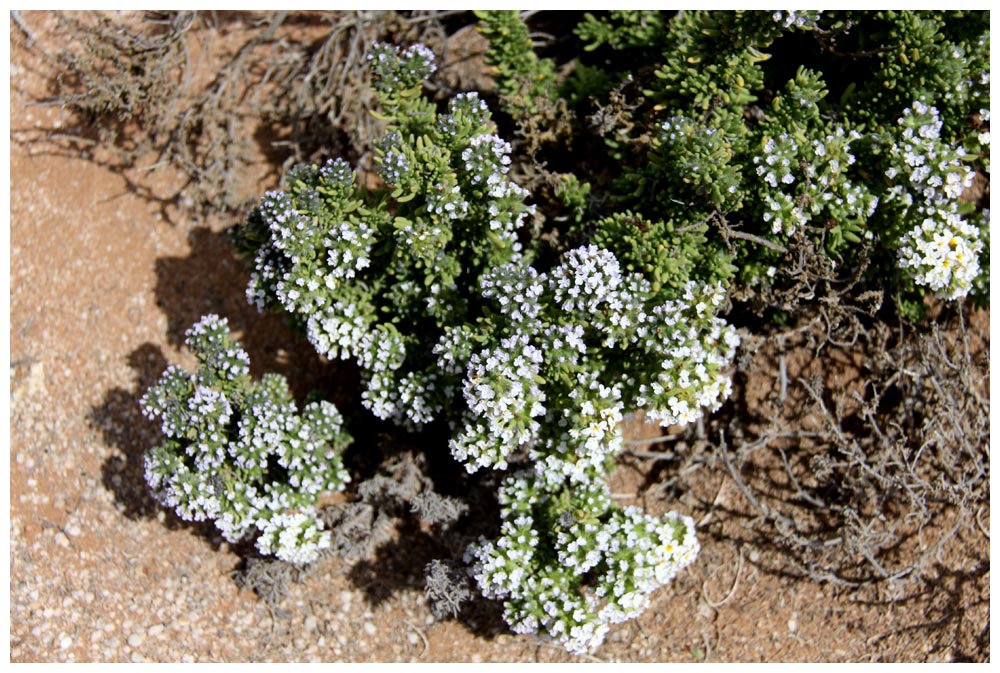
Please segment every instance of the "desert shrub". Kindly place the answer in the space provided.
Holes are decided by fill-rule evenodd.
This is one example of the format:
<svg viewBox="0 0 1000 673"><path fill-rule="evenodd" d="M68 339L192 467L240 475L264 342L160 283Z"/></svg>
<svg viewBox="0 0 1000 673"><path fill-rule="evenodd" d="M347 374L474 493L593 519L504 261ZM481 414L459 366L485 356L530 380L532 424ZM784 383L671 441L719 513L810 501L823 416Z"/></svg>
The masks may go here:
<svg viewBox="0 0 1000 673"><path fill-rule="evenodd" d="M371 51L373 82L389 125L378 147L383 189L363 189L342 159L292 170L286 191L269 193L236 234L237 245L253 263L248 298L260 308L278 308L293 316L322 355L357 360L363 373L362 403L375 415L413 429L445 419L453 430L449 453L469 471L519 469L501 483L501 537L473 544L467 555L483 594L504 599L509 621L517 630L545 632L578 652L597 646L610 624L636 615L648 603L648 594L694 558L697 548L690 519L676 517L665 523L611 503L605 479L622 444L620 422L625 412L640 408L663 425L686 424L719 405L730 391L726 370L738 341L733 330L715 316L724 296L722 289L686 267L643 258L640 248L656 244L654 226L635 226L632 237L618 239L609 223L603 247L591 244L568 251L550 268L537 269L519 239L530 211L527 192L508 179L510 145L496 135L487 107L474 93L457 95L441 113L420 95L420 84L434 69L434 55L421 44L402 50L381 43ZM574 601L556 615L545 614L552 600ZM579 520L581 537L570 533L566 515ZM564 570L574 558L582 565L578 573Z"/></svg>
<svg viewBox="0 0 1000 673"><path fill-rule="evenodd" d="M969 528L988 497L988 412L982 377L989 363L969 352L965 323L953 327L960 345L942 338L929 318L929 303L961 317L963 299L989 303L989 14L972 12L661 12L628 10L588 14L560 41L561 63L534 53L533 34L516 11L476 12L496 84L496 98L437 86L434 44L445 33L435 14L330 16L331 32L319 41L281 42L287 12L263 16L266 27L198 94L191 124L173 114L185 99L182 38L201 14L147 15L157 29L116 33L103 21L87 50L110 55L106 66L64 55L74 92L58 99L90 114L155 130L148 139L223 208L230 208L241 100L228 95L254 89L253 114L289 132L280 159L306 160L285 172L283 187L266 192L232 236L251 273L246 298L260 310L283 313L320 355L357 364L364 410L428 441L414 460L383 454L375 473L357 474L351 500L318 509L319 495L345 488L349 475L339 456L350 440L333 405L314 401L299 412L281 376L250 380L246 355L230 337L224 320L208 315L188 333L200 367L194 376L172 366L142 400L146 414L161 421L166 441L147 455L147 481L181 519L213 521L228 540L255 540L258 555L243 579L272 600L291 576L266 557L301 565L331 553L363 558L392 536L393 521L410 516L455 542L459 553L427 564L427 594L438 616L457 615L473 591L500 602L512 630L551 637L578 654L599 646L612 625L640 615L653 593L694 560L700 547L691 517L673 512L660 517L613 503L607 483L625 446L620 421L635 410L662 426L710 428L691 439L696 459L728 473L760 515L746 529L783 547L805 575L849 586L923 578L938 545L909 565L892 565L893 554L948 517ZM786 344L800 338L815 353L850 347L870 356L863 392L825 391L816 378L787 381L782 359L779 402L798 405L784 417L748 418L732 405L710 420L730 396L733 360L742 368L765 340ZM776 496L742 470L760 448L776 452L786 478ZM429 464L455 466L453 494L441 495L427 474ZM459 531L474 506L494 520ZM472 490L489 490L494 501L472 503ZM739 352L738 323L751 345Z"/></svg>
<svg viewBox="0 0 1000 673"><path fill-rule="evenodd" d="M252 49L238 53L206 82L190 44L191 36L205 27L206 16L191 11L145 13L135 21L104 15L68 13L59 17L65 34L74 36L62 50L50 56L59 68L49 101L75 112L84 129L94 129L103 148L111 150L106 161L115 168L127 169L153 155L156 165L177 167L185 179L175 192L200 210L210 202L214 210L238 210L247 204L239 184L252 158L252 147L245 129L237 85L253 81L246 70ZM89 138L60 135L60 139L89 151ZM283 17L275 14L270 35L278 28Z"/></svg>
<svg viewBox="0 0 1000 673"><path fill-rule="evenodd" d="M406 518L415 518L434 529L451 529L470 510L469 504L462 499L443 495L434 489L434 485L427 474L425 456L405 454L401 457L387 460L378 473L356 485L357 499L325 508L321 514L332 533L331 553L343 558L353 560L370 558L382 544L390 540L399 521ZM458 605L466 599L465 587L456 582L449 584L440 582L432 585L438 588L441 596L449 598L448 605Z"/></svg>

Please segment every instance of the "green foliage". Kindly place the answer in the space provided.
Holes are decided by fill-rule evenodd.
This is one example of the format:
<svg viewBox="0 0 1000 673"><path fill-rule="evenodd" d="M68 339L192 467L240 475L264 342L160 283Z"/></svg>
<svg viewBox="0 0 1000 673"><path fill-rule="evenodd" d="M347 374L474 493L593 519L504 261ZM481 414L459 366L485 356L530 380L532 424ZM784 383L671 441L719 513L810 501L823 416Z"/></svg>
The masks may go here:
<svg viewBox="0 0 1000 673"><path fill-rule="evenodd" d="M580 225L583 221L587 214L591 192L591 185L585 181L581 183L575 174L567 173L558 176L559 181L554 190L555 194L571 212L571 218L576 225Z"/></svg>
<svg viewBox="0 0 1000 673"><path fill-rule="evenodd" d="M640 173L640 189L650 189L650 198L663 208L676 211L678 206L692 207L706 215L712 212L727 213L742 207L743 189L742 165L737 150L746 145L745 132L736 118L721 111L712 121L721 123L710 125L703 123L701 115L678 114L665 119L653 139L648 163ZM637 191L636 196L646 196ZM672 175L675 179L664 179Z"/></svg>
<svg viewBox="0 0 1000 673"><path fill-rule="evenodd" d="M979 257L984 248L958 198L976 165L988 172L989 28L981 12L686 12L662 20L662 35L653 39L650 27L656 23L647 13L621 12L585 17L576 31L593 47L613 48L627 55L659 43L660 63L645 80L640 71L615 74L637 78L644 95L632 105L650 112L604 136L621 165L614 180L593 186L610 191L609 202L622 211L657 214L684 227L723 222L719 236L709 235L706 244L732 255L741 288L763 288L782 281L781 250L804 238L828 257L843 276L861 268L879 286L887 277L901 284L900 298L920 286L948 299L964 296L972 286L983 287ZM938 234L954 252L954 259L931 255L927 247ZM776 52L783 58L805 55L790 79L782 77L789 65L771 60ZM919 104L926 119L905 123ZM920 143L900 135L908 124ZM858 72L867 74L863 82L851 82ZM737 229L741 240L734 245L729 239Z"/></svg>
<svg viewBox="0 0 1000 673"><path fill-rule="evenodd" d="M989 12L884 11L855 17L859 32L859 49L864 50L871 72L858 86L856 94L847 100L845 111L862 123L881 126L917 99L937 108L943 121L942 136L947 142L955 142L968 132L966 118L970 113L989 106Z"/></svg>
<svg viewBox="0 0 1000 673"><path fill-rule="evenodd" d="M391 45L378 42L367 56L371 66L373 88L378 94L382 112L378 117L395 122L405 134L419 135L427 131L433 120L433 105L421 96L423 83L436 69L433 53L422 45L416 45L402 52Z"/></svg>
<svg viewBox="0 0 1000 673"><path fill-rule="evenodd" d="M556 95L554 63L549 59L540 59L535 53L527 27L514 10L481 10L475 12L479 20L478 29L490 42L490 48L486 55L486 62L493 67L495 80L505 112L515 118L526 117L538 112L539 99L552 99Z"/></svg>
<svg viewBox="0 0 1000 673"><path fill-rule="evenodd" d="M707 243L708 224L691 225L679 230L673 221L649 221L628 211L598 220L591 238L594 244L613 252L626 271L640 273L651 281L654 292L664 287L678 293L691 279L712 283L726 283L734 270L724 257L717 257L715 248Z"/></svg>
<svg viewBox="0 0 1000 673"><path fill-rule="evenodd" d="M662 46L666 30L666 19L662 12L650 10L610 10L606 15L596 16L588 12L580 23L575 27L574 32L583 42L585 51L594 51L604 44L616 50L631 48L650 48Z"/></svg>
<svg viewBox="0 0 1000 673"><path fill-rule="evenodd" d="M614 80L604 69L577 62L569 75L563 82L559 93L565 98L570 109L579 109L584 107L592 101L605 101L614 86Z"/></svg>

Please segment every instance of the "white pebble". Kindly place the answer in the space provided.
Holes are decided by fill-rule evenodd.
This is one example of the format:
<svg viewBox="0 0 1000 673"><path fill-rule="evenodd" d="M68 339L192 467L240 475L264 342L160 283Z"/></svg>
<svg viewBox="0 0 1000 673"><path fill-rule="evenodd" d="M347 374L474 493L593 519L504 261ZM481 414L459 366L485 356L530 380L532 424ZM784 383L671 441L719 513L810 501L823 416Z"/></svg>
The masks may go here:
<svg viewBox="0 0 1000 673"><path fill-rule="evenodd" d="M366 622L363 627L366 634L373 636L376 632L376 628L374 624L370 622Z"/></svg>

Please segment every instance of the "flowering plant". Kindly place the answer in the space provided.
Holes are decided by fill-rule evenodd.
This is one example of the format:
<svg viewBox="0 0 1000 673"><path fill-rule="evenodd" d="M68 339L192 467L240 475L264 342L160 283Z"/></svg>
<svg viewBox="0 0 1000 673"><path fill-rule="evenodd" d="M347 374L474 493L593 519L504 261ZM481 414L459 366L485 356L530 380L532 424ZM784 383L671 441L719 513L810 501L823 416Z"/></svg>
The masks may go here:
<svg viewBox="0 0 1000 673"><path fill-rule="evenodd" d="M324 401L309 403L299 415L284 377L270 373L257 382L250 380L248 354L230 338L227 320L209 314L188 330L186 342L201 365L193 376L178 366L171 366L141 400L143 412L151 419L160 420L165 442L145 454L146 480L163 504L174 509L180 518L190 521L213 521L226 540L233 543L255 535L258 551L298 565L311 562L331 543L315 508L320 495L342 490L350 478L341 461L340 453L352 439L343 429L341 415L333 405Z"/></svg>
<svg viewBox="0 0 1000 673"><path fill-rule="evenodd" d="M976 215L960 198L978 171L988 171L987 32L975 16L960 30L908 13L741 12L664 14L632 11L585 17L577 32L589 50L639 53L607 64L655 61L655 67L632 71L586 65L569 76L526 50L531 35L514 12L479 12L504 111L517 122L522 145L502 139L485 100L473 91L437 104L423 95L423 84L436 70L434 53L425 46L375 45L367 57L386 130L376 144L377 179L363 181L342 158L292 169L282 189L267 192L233 236L251 269L246 298L260 310L283 311L321 355L358 364L363 407L411 432L436 424L449 438L429 448L495 490L501 516L495 531L463 547L468 576L484 596L502 601L507 622L516 632L544 634L578 654L599 646L611 626L640 614L654 592L694 559L700 549L691 517L673 512L659 518L612 502L607 482L624 444L620 422L635 410L662 426L687 425L719 407L731 392L729 372L740 339L721 315L730 294L744 297L792 280L790 253L816 253L836 277L892 279L904 313L908 296L926 289L950 301L974 292L988 296L988 210ZM300 564L332 545L315 508L319 494L343 488L349 477L338 456L349 439L332 404L312 403L299 415L281 376L250 381L246 354L231 340L224 320L209 315L189 331L188 343L203 364L194 377L173 366L142 401L146 414L161 421L167 441L147 456L147 481L185 519L214 521L228 540L256 536L258 551ZM850 28L892 37L867 65L887 83L858 97L829 63L806 64L780 76L764 65L774 52L814 39L831 55ZM578 172L549 173L533 153L561 134L537 129L590 96L603 102L588 126L606 142L607 155L580 158ZM358 488L370 522L378 500L406 501L382 474L379 487ZM432 565L434 592L452 612L465 590L447 591L453 576L444 564ZM522 177L545 186L562 205L535 205ZM954 88L934 77L928 54L944 58ZM541 234L549 207L566 214ZM975 132L955 121L956 113L974 116ZM580 113L560 120L562 131L586 118ZM903 72L892 59L918 62ZM466 510L449 506L449 523Z"/></svg>
<svg viewBox="0 0 1000 673"><path fill-rule="evenodd" d="M342 160L292 170L286 191L268 193L236 235L237 245L254 264L247 297L260 308L277 308L293 315L322 355L356 360L363 373L362 403L374 414L414 429L441 418L454 429L449 451L468 471L520 469L503 480L501 537L471 546L467 555L480 588L486 596L505 598L510 623L517 629L544 632L578 652L599 644L609 624L637 615L650 593L695 557L697 546L691 521L673 514L663 521L611 504L604 481L622 447L622 415L637 409L664 425L688 423L721 403L730 390L726 372L737 342L735 332L716 316L725 290L680 268L669 273L660 261L644 259L637 249L657 245L655 238L628 244L609 235L564 253L551 269L537 268L538 256L523 247L528 193L508 178L511 146L496 135L486 104L474 93L456 95L439 114L417 92L417 76L434 72L432 54L420 45L405 50L377 44L369 58L389 126L378 146L382 190L363 190ZM530 539L533 563L521 563L526 584L505 582L497 569L529 559L516 556ZM553 594L551 564L579 558L578 571L560 575L560 592ZM583 521L579 540L557 510ZM548 617L544 606L557 597L570 602ZM637 221L636 237L662 226ZM613 217L601 231L612 231L618 220Z"/></svg>
<svg viewBox="0 0 1000 673"><path fill-rule="evenodd" d="M435 347L448 340L447 328L474 322L478 305L465 289L476 286L483 271L520 258L523 249L515 233L532 210L524 201L527 193L507 178L510 146L496 135L484 102L474 92L453 97L445 114L436 114L419 94L419 83L434 70L433 54L420 44L404 51L378 44L370 55L376 87L393 122L378 146L380 176L388 187L383 191L362 191L351 168L340 158L319 166L299 166L288 175L288 190L268 193L236 234L237 247L253 260L247 297L260 308L283 309L304 325L309 340L322 355L356 359L364 376L363 404L377 416L417 428L435 419L449 406L460 381L453 367L441 369Z"/></svg>
<svg viewBox="0 0 1000 673"><path fill-rule="evenodd" d="M924 290L951 301L988 288L985 264L987 226L962 199L976 172L989 172L989 14L973 12L846 12L788 11L682 12L672 17L660 12L623 10L585 16L575 31L585 44L580 65L555 92L587 89L598 109L580 135L597 128L619 168L607 179L599 169L581 176L615 208L674 221L681 226L715 222L706 242L727 258L717 269L742 297L758 293L767 306L768 287L792 283L799 266L788 252L814 248L827 256L823 263L844 279L858 274L898 299L898 309L909 318L919 317L918 304ZM512 38L493 30L491 57L502 60ZM634 63L658 63L651 76L633 67ZM526 60L522 58L497 68L504 74ZM586 62L589 52L600 54L594 66ZM879 44L878 49L864 50L859 44Z"/></svg>

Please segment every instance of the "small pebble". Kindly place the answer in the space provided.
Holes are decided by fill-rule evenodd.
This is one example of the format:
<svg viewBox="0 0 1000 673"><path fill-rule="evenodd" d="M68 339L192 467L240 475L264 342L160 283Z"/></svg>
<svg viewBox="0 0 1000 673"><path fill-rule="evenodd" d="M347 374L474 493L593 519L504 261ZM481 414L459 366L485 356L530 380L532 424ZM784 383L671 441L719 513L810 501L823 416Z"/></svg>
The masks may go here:
<svg viewBox="0 0 1000 673"><path fill-rule="evenodd" d="M376 628L374 624L370 622L365 622L363 628L366 634L373 636L376 632Z"/></svg>

